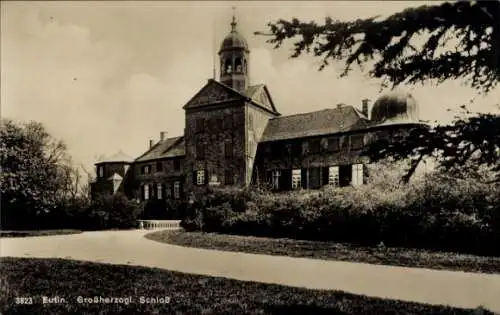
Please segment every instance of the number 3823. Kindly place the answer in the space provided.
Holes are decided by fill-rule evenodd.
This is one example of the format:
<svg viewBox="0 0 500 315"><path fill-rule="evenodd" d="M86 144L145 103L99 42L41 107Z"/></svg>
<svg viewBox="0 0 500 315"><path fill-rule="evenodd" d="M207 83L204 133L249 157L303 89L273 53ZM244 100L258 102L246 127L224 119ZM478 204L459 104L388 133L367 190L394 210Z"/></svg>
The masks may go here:
<svg viewBox="0 0 500 315"><path fill-rule="evenodd" d="M28 304L33 304L33 298L31 297L16 297L15 299L15 303L18 304L25 304L30 305Z"/></svg>

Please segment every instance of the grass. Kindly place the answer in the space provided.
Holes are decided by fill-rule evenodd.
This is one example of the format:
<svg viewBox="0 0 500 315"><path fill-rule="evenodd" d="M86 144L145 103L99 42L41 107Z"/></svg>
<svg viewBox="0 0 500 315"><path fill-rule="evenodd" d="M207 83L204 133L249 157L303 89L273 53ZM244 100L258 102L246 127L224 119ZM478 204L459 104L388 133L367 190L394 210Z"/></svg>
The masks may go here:
<svg viewBox="0 0 500 315"><path fill-rule="evenodd" d="M377 248L356 246L331 242L324 242L244 236L227 235L212 233L169 231L160 231L147 234L146 238L160 242L183 246L260 254L277 255L308 258L366 263L397 266L427 268L431 269L489 273L500 273L500 257L487 257L453 253L435 252L417 249L397 248Z"/></svg>
<svg viewBox="0 0 500 315"><path fill-rule="evenodd" d="M74 234L78 234L83 232L79 230L65 229L61 229L59 230L6 230L0 231L0 237L4 238L21 237L44 236L61 235Z"/></svg>
<svg viewBox="0 0 500 315"><path fill-rule="evenodd" d="M10 314L239 314L287 314L293 311L298 311L302 314L439 314L479 314L494 314L482 309L461 309L369 297L336 291L312 290L274 285L179 273L150 268L102 264L56 259L10 258L0 258L0 312L5 315ZM113 304L99 303L82 304L77 302L77 296L90 297L98 296L105 297L130 298L129 303L117 303ZM170 303L144 304L138 303L141 296L149 298L156 297L168 297ZM60 304L41 304L42 296L64 298L66 303ZM16 297L30 297L34 300L32 305L15 304Z"/></svg>

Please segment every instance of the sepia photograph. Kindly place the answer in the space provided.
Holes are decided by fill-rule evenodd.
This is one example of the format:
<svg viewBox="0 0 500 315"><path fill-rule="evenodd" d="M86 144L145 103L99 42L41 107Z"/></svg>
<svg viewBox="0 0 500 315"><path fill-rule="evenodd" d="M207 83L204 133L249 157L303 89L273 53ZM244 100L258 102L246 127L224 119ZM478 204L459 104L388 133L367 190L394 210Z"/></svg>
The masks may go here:
<svg viewBox="0 0 500 315"><path fill-rule="evenodd" d="M7 1L0 1L0 165L0 314L250 314L429 315L500 315L500 26L500 0L487 1Z"/></svg>

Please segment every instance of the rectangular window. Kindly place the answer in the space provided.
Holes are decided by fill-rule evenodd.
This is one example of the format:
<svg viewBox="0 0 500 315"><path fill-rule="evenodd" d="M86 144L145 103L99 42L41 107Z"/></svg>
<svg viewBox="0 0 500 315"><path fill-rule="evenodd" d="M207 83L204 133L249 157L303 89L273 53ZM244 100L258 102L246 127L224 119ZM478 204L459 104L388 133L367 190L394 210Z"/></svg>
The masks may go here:
<svg viewBox="0 0 500 315"><path fill-rule="evenodd" d="M158 185L157 183L157 199L161 200L162 198L163 200L163 186L160 182Z"/></svg>
<svg viewBox="0 0 500 315"><path fill-rule="evenodd" d="M291 144L291 155L295 157L298 156L300 156L302 152L301 151L301 144L297 142L295 142Z"/></svg>
<svg viewBox="0 0 500 315"><path fill-rule="evenodd" d="M292 172L292 189L299 189L301 186L301 169L294 169Z"/></svg>
<svg viewBox="0 0 500 315"><path fill-rule="evenodd" d="M305 140L302 144L302 155L307 155L309 152L309 143L306 141Z"/></svg>
<svg viewBox="0 0 500 315"><path fill-rule="evenodd" d="M166 199L170 199L171 197L171 187L170 183L166 183L165 186L165 197Z"/></svg>
<svg viewBox="0 0 500 315"><path fill-rule="evenodd" d="M279 189L279 180L280 182L281 171L278 170L274 170L272 173L272 187L275 189Z"/></svg>
<svg viewBox="0 0 500 315"><path fill-rule="evenodd" d="M364 145L364 136L362 135L354 135L350 137L351 145L351 149L357 150L358 149L362 149Z"/></svg>
<svg viewBox="0 0 500 315"><path fill-rule="evenodd" d="M98 167L98 176L101 178L105 177L104 176L104 168L102 165Z"/></svg>
<svg viewBox="0 0 500 315"><path fill-rule="evenodd" d="M340 150L340 139L338 138L329 138L328 141L328 151L332 152L336 152Z"/></svg>
<svg viewBox="0 0 500 315"><path fill-rule="evenodd" d="M223 124L223 128L226 130L228 129L232 129L233 125L233 122L232 115L229 114L229 115L224 116Z"/></svg>
<svg viewBox="0 0 500 315"><path fill-rule="evenodd" d="M156 171L158 172L162 172L163 170L163 163L161 162L157 162L156 165Z"/></svg>
<svg viewBox="0 0 500 315"><path fill-rule="evenodd" d="M147 184L143 186L144 192L144 200L149 200L150 196L149 185Z"/></svg>
<svg viewBox="0 0 500 315"><path fill-rule="evenodd" d="M354 186L359 186L363 184L363 164L353 164L352 167L352 178L351 185Z"/></svg>
<svg viewBox="0 0 500 315"><path fill-rule="evenodd" d="M228 158L232 157L233 155L233 147L231 142L225 142L224 145L224 149L225 157Z"/></svg>
<svg viewBox="0 0 500 315"><path fill-rule="evenodd" d="M328 184L329 186L338 187L339 185L339 167L337 166L330 166L328 170Z"/></svg>
<svg viewBox="0 0 500 315"><path fill-rule="evenodd" d="M205 128L204 123L204 119L202 118L197 118L195 121L195 132L197 133L201 133L203 132Z"/></svg>
<svg viewBox="0 0 500 315"><path fill-rule="evenodd" d="M199 185L204 185L205 183L205 170L201 169L203 170L198 170L196 173L196 184Z"/></svg>
<svg viewBox="0 0 500 315"><path fill-rule="evenodd" d="M175 171L179 171L181 168L181 164L179 159L174 159L173 163L174 165L174 169Z"/></svg>
<svg viewBox="0 0 500 315"><path fill-rule="evenodd" d="M151 169L150 166L151 165L145 165L144 168L144 173L146 174L150 174Z"/></svg>
<svg viewBox="0 0 500 315"><path fill-rule="evenodd" d="M196 145L196 158L199 160L201 160L205 158L205 145L203 144L200 144Z"/></svg>
<svg viewBox="0 0 500 315"><path fill-rule="evenodd" d="M233 172L229 170L226 170L224 176L224 181L225 185L230 185L234 184L234 181Z"/></svg>
<svg viewBox="0 0 500 315"><path fill-rule="evenodd" d="M180 183L179 181L175 181L174 184L173 191L174 197L175 199L179 199L180 197Z"/></svg>
<svg viewBox="0 0 500 315"><path fill-rule="evenodd" d="M316 154L320 152L320 140L318 139L313 139L315 140L311 140L309 146L309 152L313 154Z"/></svg>
<svg viewBox="0 0 500 315"><path fill-rule="evenodd" d="M215 118L214 121L213 129L217 132L219 132L223 131L223 119L221 118Z"/></svg>

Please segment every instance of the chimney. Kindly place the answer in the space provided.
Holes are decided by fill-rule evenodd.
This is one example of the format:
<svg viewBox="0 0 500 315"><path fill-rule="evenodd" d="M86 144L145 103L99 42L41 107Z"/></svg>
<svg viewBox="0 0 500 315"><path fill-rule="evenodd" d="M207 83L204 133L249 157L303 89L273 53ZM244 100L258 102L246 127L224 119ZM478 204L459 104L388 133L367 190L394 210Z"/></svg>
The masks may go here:
<svg viewBox="0 0 500 315"><path fill-rule="evenodd" d="M149 142L149 148L151 149L154 145L154 140L150 139Z"/></svg>
<svg viewBox="0 0 500 315"><path fill-rule="evenodd" d="M161 132L160 133L160 141L163 142L166 138L166 133L167 132L163 131Z"/></svg>
<svg viewBox="0 0 500 315"><path fill-rule="evenodd" d="M363 99L362 102L362 113L369 119L370 119L369 114L369 104L370 100L368 99Z"/></svg>

